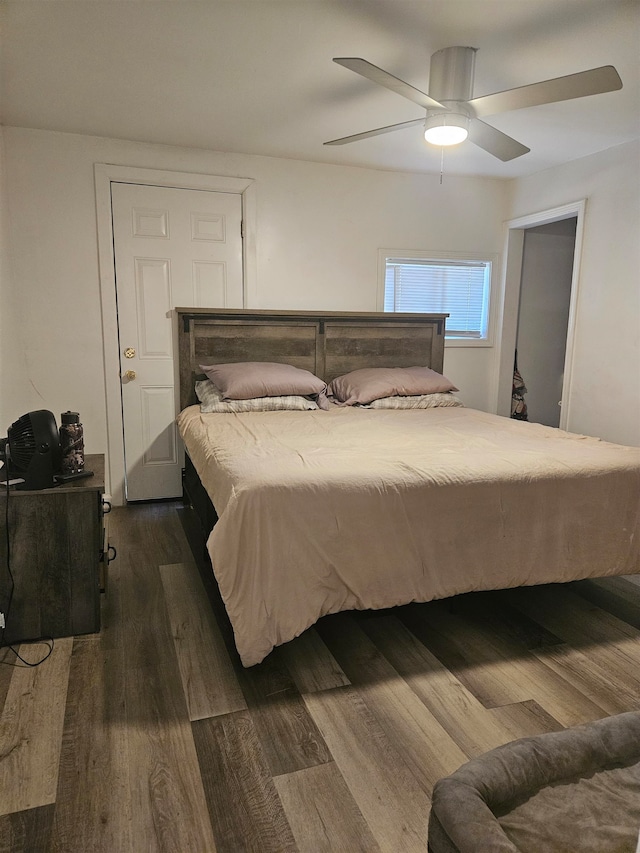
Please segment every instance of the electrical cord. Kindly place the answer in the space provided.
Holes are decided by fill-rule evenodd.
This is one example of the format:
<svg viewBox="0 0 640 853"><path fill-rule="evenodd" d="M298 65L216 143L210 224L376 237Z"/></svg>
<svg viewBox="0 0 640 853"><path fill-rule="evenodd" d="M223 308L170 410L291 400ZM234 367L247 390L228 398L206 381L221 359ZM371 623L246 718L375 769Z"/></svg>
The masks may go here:
<svg viewBox="0 0 640 853"><path fill-rule="evenodd" d="M9 611L11 606L15 584L11 568L11 558L10 554L11 548L9 526L9 502L10 490L9 479L8 458L5 454L5 489L6 493L5 510L5 526L6 548L6 561L10 584L7 603L3 611L4 616L0 636L0 647L4 645L4 639Z"/></svg>
<svg viewBox="0 0 640 853"><path fill-rule="evenodd" d="M13 652L20 663L0 659L0 665L12 666L19 668L32 668L38 666L48 659L52 653L55 643L52 637L28 641L30 645L44 643L47 647L47 652L41 659L34 662L30 662L23 657L13 645L8 644L2 648L7 649ZM20 644L24 645L25 643Z"/></svg>
<svg viewBox="0 0 640 853"><path fill-rule="evenodd" d="M8 457L8 444L5 448L5 489L6 493L5 508L6 565L10 583L7 605L3 612L4 620L0 630L0 650L6 648L10 649L21 663L11 662L0 658L0 664L17 667L36 667L45 661L52 653L54 646L54 640L51 636L28 641L30 643L45 643L48 649L47 653L39 660L35 662L31 662L25 659L11 643L5 643L4 639L15 588L15 582L11 567L11 546L9 524L9 501L10 493Z"/></svg>

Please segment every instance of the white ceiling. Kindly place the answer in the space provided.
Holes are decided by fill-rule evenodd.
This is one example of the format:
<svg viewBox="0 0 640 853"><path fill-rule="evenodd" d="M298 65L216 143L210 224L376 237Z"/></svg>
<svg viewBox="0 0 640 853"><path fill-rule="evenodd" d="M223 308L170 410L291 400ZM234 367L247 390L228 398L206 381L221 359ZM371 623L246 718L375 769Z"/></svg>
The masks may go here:
<svg viewBox="0 0 640 853"><path fill-rule="evenodd" d="M459 45L478 47L474 95L478 96L608 64L615 65L624 83L621 91L492 116L485 120L531 148L531 153L505 164L468 142L445 153L444 168L447 173L505 177L525 175L640 137L640 0L252 0L13 0L2 3L2 124L227 151L395 170L438 172L441 152L426 145L419 126L339 147L323 147L323 141L421 116L421 108L332 62L333 57L359 55L426 92L430 54L446 46Z"/></svg>

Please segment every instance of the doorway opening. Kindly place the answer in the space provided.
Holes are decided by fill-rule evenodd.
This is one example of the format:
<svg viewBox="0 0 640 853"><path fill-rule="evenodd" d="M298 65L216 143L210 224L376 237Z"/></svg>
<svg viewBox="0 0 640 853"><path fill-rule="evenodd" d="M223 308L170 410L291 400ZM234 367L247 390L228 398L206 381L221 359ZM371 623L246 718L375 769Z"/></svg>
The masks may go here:
<svg viewBox="0 0 640 853"><path fill-rule="evenodd" d="M507 416L511 414L515 356L527 392L525 396L528 420L568 430L570 426L570 394L581 247L585 204L584 200L507 222L506 266L502 330L499 361L497 412Z"/></svg>
<svg viewBox="0 0 640 853"><path fill-rule="evenodd" d="M525 395L527 420L558 428L560 423L571 290L577 220L576 216L525 229L517 329L516 334L516 347L518 371L526 389Z"/></svg>

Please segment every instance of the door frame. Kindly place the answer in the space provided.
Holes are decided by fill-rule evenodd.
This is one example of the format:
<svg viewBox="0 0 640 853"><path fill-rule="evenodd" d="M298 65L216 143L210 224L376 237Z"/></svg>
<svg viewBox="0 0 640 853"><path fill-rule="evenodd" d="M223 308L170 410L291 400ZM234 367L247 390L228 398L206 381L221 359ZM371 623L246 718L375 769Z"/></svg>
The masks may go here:
<svg viewBox="0 0 640 853"><path fill-rule="evenodd" d="M586 198L560 206L513 219L505 222L505 262L499 327L501 331L496 352L496 365L493 394L497 413L506 416L510 414L513 373L513 362L516 345L525 230L537 226L575 217L577 221L574 251L562 392L562 402L559 425L561 429L570 430L571 387L574 362L576 319L579 294L580 271L586 203Z"/></svg>
<svg viewBox="0 0 640 853"><path fill-rule="evenodd" d="M242 200L243 242L243 299L245 307L255 307L257 300L257 258L256 247L257 213L255 179L179 172L108 164L96 163L94 167L100 290L101 297L107 445L105 473L105 486L114 505L121 505L125 502L124 491L125 470L123 424L120 379L120 362L111 197L111 182L126 183L239 194Z"/></svg>

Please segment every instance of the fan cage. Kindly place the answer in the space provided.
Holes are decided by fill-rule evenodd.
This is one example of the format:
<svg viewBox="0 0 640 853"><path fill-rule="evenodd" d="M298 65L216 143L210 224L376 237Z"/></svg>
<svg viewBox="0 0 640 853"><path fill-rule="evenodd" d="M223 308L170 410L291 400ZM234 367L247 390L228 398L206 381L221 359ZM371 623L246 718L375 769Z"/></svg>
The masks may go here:
<svg viewBox="0 0 640 853"><path fill-rule="evenodd" d="M27 470L34 456L39 453L51 453L55 465L58 461L60 453L58 428L53 414L47 410L38 410L21 416L8 430L8 443L11 460L13 466L23 471Z"/></svg>

